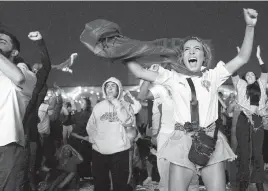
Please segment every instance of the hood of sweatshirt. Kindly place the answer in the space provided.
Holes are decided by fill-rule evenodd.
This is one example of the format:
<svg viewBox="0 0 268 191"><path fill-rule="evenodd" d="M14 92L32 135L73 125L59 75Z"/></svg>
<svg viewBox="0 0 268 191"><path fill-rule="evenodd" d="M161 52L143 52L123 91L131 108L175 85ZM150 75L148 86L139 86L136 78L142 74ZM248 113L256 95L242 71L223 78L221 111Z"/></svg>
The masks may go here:
<svg viewBox="0 0 268 191"><path fill-rule="evenodd" d="M105 81L102 86L102 92L104 96L105 100L107 96L106 94L105 87L105 86L108 82L112 82L116 84L118 88L118 92L117 99L121 99L123 95L123 88L121 83L118 79L114 77L111 77Z"/></svg>

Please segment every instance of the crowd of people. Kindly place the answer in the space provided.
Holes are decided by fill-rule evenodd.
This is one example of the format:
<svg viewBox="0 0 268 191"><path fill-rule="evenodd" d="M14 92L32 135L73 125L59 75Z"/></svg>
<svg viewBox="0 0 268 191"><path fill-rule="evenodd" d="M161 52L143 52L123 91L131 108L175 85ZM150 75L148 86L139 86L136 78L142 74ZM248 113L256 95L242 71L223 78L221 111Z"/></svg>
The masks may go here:
<svg viewBox="0 0 268 191"><path fill-rule="evenodd" d="M52 68L50 57L41 33L37 31L30 32L28 37L36 44L40 54L40 61L32 65L26 64L20 53L20 43L14 35L4 30L0 30L0 123L2 130L0 137L0 191L45 191L78 190L82 181L87 180L94 184L94 191L123 191L140 190L153 181L159 182L158 189L162 191L198 191L200 185L204 185L208 191L225 191L227 185L233 190L246 191L250 183L255 183L258 191L264 191L265 170L268 169L268 152L264 149L268 141L268 109L267 94L268 68L262 59L259 45L256 54L261 70L260 77L250 71L240 78L236 71L248 62L252 52L254 39L254 28L257 22L258 13L253 9L243 9L246 24L244 40L235 57L228 62L219 61L215 68L210 68L212 55L209 45L199 37L188 37L183 40L177 50L178 54L175 61L167 59L159 64L152 64L147 68L136 59L120 53L120 57L131 72L141 80L138 96L125 89L119 79L111 77L102 84L102 98L93 107L89 97L80 97L79 104L71 98L62 98L63 90L55 84L51 89L52 93L48 93L47 79ZM100 46L116 58L119 49L125 46L124 41L117 46L109 47L109 40L121 38L117 31L114 37L110 30L106 37L103 33L98 47ZM225 92L219 91L221 86L230 77L236 91L226 96ZM146 56L149 51L141 56Z"/></svg>

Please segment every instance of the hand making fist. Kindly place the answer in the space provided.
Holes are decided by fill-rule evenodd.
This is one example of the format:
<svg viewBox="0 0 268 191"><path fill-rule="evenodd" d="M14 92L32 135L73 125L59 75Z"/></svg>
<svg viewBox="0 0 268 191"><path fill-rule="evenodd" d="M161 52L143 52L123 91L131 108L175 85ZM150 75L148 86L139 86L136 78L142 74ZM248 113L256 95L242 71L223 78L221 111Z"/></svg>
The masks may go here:
<svg viewBox="0 0 268 191"><path fill-rule="evenodd" d="M28 35L28 37L29 39L34 41L42 39L42 36L39 31L32 31L34 32L30 32Z"/></svg>
<svg viewBox="0 0 268 191"><path fill-rule="evenodd" d="M257 22L257 18L258 14L256 10L248 8L247 9L243 9L244 13L244 15L245 21L247 25L255 27L253 26L255 26Z"/></svg>
<svg viewBox="0 0 268 191"><path fill-rule="evenodd" d="M150 66L149 70L152 71L158 71L159 67L159 65L158 64L154 64Z"/></svg>
<svg viewBox="0 0 268 191"><path fill-rule="evenodd" d="M132 101L132 96L129 91L125 91L124 98L125 101L130 103L133 104L134 104L133 99Z"/></svg>

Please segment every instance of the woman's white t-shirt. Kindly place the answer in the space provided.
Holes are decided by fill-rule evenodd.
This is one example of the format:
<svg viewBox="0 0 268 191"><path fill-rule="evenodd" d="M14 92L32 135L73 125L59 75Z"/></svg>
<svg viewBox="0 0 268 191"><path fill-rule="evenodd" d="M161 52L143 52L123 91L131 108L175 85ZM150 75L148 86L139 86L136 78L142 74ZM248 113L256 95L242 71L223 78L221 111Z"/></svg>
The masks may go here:
<svg viewBox="0 0 268 191"><path fill-rule="evenodd" d="M200 126L206 127L217 120L218 116L218 95L217 90L231 75L224 65L224 62L220 61L214 69L207 70L201 77L191 77L195 87L198 103L199 101L199 112ZM191 122L190 102L191 100L191 90L186 79L188 76L172 71L167 70L159 66L158 76L154 83L163 85L167 87L171 92L174 102L174 118L177 123L183 124L186 122ZM207 86L201 85L206 84Z"/></svg>

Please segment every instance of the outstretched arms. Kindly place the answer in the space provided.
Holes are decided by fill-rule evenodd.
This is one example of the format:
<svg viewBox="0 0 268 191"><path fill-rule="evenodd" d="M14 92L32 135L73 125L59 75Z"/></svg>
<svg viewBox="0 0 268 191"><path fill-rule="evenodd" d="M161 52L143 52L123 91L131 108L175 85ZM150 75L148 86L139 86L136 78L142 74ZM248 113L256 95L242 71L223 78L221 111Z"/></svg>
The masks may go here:
<svg viewBox="0 0 268 191"><path fill-rule="evenodd" d="M138 78L151 82L155 81L158 75L158 72L154 71L147 70L140 66L137 62L133 61L127 63L128 69Z"/></svg>
<svg viewBox="0 0 268 191"><path fill-rule="evenodd" d="M225 65L226 69L232 74L245 64L247 63L250 57L252 50L254 35L254 28L257 22L257 18L258 14L254 9L244 9L244 16L246 23L246 27L244 39L242 44L241 49L236 57L230 61Z"/></svg>

